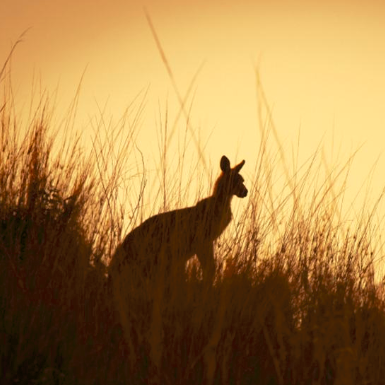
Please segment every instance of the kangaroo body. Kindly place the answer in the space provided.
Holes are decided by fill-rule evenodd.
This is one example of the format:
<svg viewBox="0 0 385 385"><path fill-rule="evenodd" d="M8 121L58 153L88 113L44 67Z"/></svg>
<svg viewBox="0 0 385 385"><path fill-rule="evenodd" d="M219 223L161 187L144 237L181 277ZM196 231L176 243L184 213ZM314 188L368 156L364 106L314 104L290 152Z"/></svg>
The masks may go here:
<svg viewBox="0 0 385 385"><path fill-rule="evenodd" d="M115 253L109 268L110 274L112 278L123 275L126 268L133 266L140 267L139 271L143 274L151 274L163 264L167 272L172 267L176 267L178 271L184 270L185 263L196 254L203 271L203 280L212 281L215 273L215 264L213 248L214 241L221 235L232 219L231 202L233 194L244 198L247 194L247 190L243 183L243 178L238 174L245 161L231 169L227 158L222 156L221 163L222 172L215 185L213 195L200 201L194 206L162 213L149 218L129 233Z"/></svg>

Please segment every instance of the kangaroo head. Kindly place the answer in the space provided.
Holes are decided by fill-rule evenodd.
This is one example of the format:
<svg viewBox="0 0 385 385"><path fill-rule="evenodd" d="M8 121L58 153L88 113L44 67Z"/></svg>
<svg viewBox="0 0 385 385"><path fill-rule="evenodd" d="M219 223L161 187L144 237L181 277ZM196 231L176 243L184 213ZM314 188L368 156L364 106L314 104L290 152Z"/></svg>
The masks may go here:
<svg viewBox="0 0 385 385"><path fill-rule="evenodd" d="M243 198L247 196L248 191L243 183L245 179L238 173L246 162L244 160L237 165L232 168L230 166L230 161L226 156L222 156L220 162L220 166L222 173L219 178L218 178L214 188L214 194L224 194L228 196L236 195L238 197Z"/></svg>

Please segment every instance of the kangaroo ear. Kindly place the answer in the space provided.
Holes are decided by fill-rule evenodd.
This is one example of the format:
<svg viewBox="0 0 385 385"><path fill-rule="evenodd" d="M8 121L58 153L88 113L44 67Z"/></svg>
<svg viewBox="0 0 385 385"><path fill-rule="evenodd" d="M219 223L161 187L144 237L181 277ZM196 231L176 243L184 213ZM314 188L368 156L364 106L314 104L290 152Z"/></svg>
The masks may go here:
<svg viewBox="0 0 385 385"><path fill-rule="evenodd" d="M244 165L245 164L245 160L244 160L241 162L233 168L234 171L238 173L239 173L239 172Z"/></svg>
<svg viewBox="0 0 385 385"><path fill-rule="evenodd" d="M223 172L227 172L230 171L230 163L229 159L225 156L222 156L220 163L220 167Z"/></svg>

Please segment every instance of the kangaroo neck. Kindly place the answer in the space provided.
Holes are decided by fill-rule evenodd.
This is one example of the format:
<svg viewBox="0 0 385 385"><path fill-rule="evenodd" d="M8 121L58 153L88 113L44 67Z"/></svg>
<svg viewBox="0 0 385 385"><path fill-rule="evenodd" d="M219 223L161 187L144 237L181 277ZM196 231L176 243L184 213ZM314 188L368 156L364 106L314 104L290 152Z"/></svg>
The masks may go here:
<svg viewBox="0 0 385 385"><path fill-rule="evenodd" d="M217 193L212 196L214 203L215 209L219 211L231 211L231 205L232 195Z"/></svg>

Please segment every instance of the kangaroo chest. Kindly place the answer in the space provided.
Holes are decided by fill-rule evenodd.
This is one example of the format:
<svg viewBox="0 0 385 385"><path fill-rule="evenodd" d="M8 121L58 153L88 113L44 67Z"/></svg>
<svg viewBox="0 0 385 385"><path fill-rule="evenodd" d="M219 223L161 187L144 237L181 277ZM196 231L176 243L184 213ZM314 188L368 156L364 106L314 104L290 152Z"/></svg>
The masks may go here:
<svg viewBox="0 0 385 385"><path fill-rule="evenodd" d="M229 206L220 205L214 200L207 199L200 202L196 205L195 209L194 222L198 223L197 233L199 236L208 240L214 240L219 237L228 225L232 219L232 215L231 210Z"/></svg>

